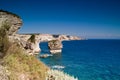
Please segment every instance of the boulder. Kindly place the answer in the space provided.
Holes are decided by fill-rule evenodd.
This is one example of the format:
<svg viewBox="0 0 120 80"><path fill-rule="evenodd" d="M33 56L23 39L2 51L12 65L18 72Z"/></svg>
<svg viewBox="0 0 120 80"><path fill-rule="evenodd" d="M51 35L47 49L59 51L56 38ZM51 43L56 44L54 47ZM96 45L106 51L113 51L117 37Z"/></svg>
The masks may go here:
<svg viewBox="0 0 120 80"><path fill-rule="evenodd" d="M62 46L63 48L62 43L60 40L52 40L48 42L48 46L50 50L51 53L53 54L57 53L61 53L62 51Z"/></svg>

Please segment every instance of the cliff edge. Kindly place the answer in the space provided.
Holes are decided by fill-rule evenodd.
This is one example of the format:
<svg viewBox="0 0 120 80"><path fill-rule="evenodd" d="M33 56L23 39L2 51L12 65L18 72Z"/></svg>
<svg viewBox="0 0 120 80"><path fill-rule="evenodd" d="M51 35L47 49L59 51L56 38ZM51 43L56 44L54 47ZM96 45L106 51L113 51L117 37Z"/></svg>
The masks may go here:
<svg viewBox="0 0 120 80"><path fill-rule="evenodd" d="M13 13L1 10L0 11L0 25L1 27L4 23L6 26L9 25L11 26L7 28L9 29L8 32L8 33L10 41L14 42L18 42L25 51L31 55L32 54L38 54L41 50L39 44L41 42L55 40L63 41L66 40L78 40L82 39L76 36L60 35L44 34L18 34L18 31L21 27L23 23L22 24L22 19L17 15ZM30 42L30 38L34 35L34 42Z"/></svg>
<svg viewBox="0 0 120 80"><path fill-rule="evenodd" d="M62 44L61 41L66 40L79 40L79 38L77 37L63 35L59 35L41 34L19 34L17 33L19 29L20 29L22 25L22 21L20 17L17 15L13 13L1 10L0 11L0 71L0 80L47 80L56 80L60 79L56 77L63 77L62 80L65 79L73 80L77 80L79 79L74 79L74 77L72 77L61 72L51 70L34 56L29 56L32 54L39 53L40 49L39 47L39 43L45 41L50 41L50 49L52 50L56 49L60 49L62 48ZM58 76L55 75L57 72ZM58 41L55 41L56 40Z"/></svg>

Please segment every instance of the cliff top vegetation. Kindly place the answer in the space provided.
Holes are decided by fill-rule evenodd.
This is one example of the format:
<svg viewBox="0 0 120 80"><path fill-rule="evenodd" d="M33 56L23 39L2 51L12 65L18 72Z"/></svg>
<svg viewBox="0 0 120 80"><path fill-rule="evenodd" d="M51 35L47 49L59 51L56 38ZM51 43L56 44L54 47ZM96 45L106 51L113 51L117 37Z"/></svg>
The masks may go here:
<svg viewBox="0 0 120 80"><path fill-rule="evenodd" d="M48 69L48 67L46 66L34 56L27 55L27 53L25 53L24 49L20 47L22 46L19 44L17 43L19 42L10 42L8 36L9 29L10 25L9 24L5 25L7 24L2 24L2 26L0 28L0 63L1 63L0 65L4 66L8 72L5 72L10 74L8 76L10 80L29 80L27 79L32 80L45 80L46 73L45 75L45 73ZM34 35L33 38L31 35L32 39L34 39Z"/></svg>

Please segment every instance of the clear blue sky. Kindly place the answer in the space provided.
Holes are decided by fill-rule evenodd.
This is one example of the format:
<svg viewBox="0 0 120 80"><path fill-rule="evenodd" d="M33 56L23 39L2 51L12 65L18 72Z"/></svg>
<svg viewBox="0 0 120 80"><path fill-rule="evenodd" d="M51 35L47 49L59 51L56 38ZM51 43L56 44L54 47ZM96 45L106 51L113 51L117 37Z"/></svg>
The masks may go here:
<svg viewBox="0 0 120 80"><path fill-rule="evenodd" d="M23 21L23 25L19 33L43 33L58 34L62 34L75 35L84 37L89 38L119 38L120 40L120 0L0 0L0 8L17 14L21 17Z"/></svg>

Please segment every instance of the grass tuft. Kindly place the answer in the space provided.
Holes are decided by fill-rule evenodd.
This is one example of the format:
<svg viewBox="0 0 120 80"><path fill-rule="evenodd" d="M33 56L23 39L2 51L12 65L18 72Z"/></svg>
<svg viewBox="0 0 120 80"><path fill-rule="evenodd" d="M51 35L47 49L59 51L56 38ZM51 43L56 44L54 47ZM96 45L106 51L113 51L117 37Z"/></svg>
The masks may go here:
<svg viewBox="0 0 120 80"><path fill-rule="evenodd" d="M13 42L15 43L10 42L8 37L9 27L11 27L7 24L0 26L0 59L2 59L3 63L2 63L4 67L7 67L5 68L9 71L10 75L9 73L9 79L12 80L45 80L46 74L44 73L48 70L48 66L47 68L43 63L38 60L37 60L35 56L30 56L24 53L25 52L20 46L18 43L19 42ZM35 38L35 36L31 36L31 40L32 42Z"/></svg>
<svg viewBox="0 0 120 80"><path fill-rule="evenodd" d="M21 49L16 47L16 44L15 44L8 50L8 54L4 57L4 64L11 73L10 78L12 80L19 80L18 77L19 79L20 75L24 74L26 80L28 77L28 79L33 80L45 80L46 75L45 73L48 69L43 63L38 60L37 60L35 56L30 56L25 54Z"/></svg>

